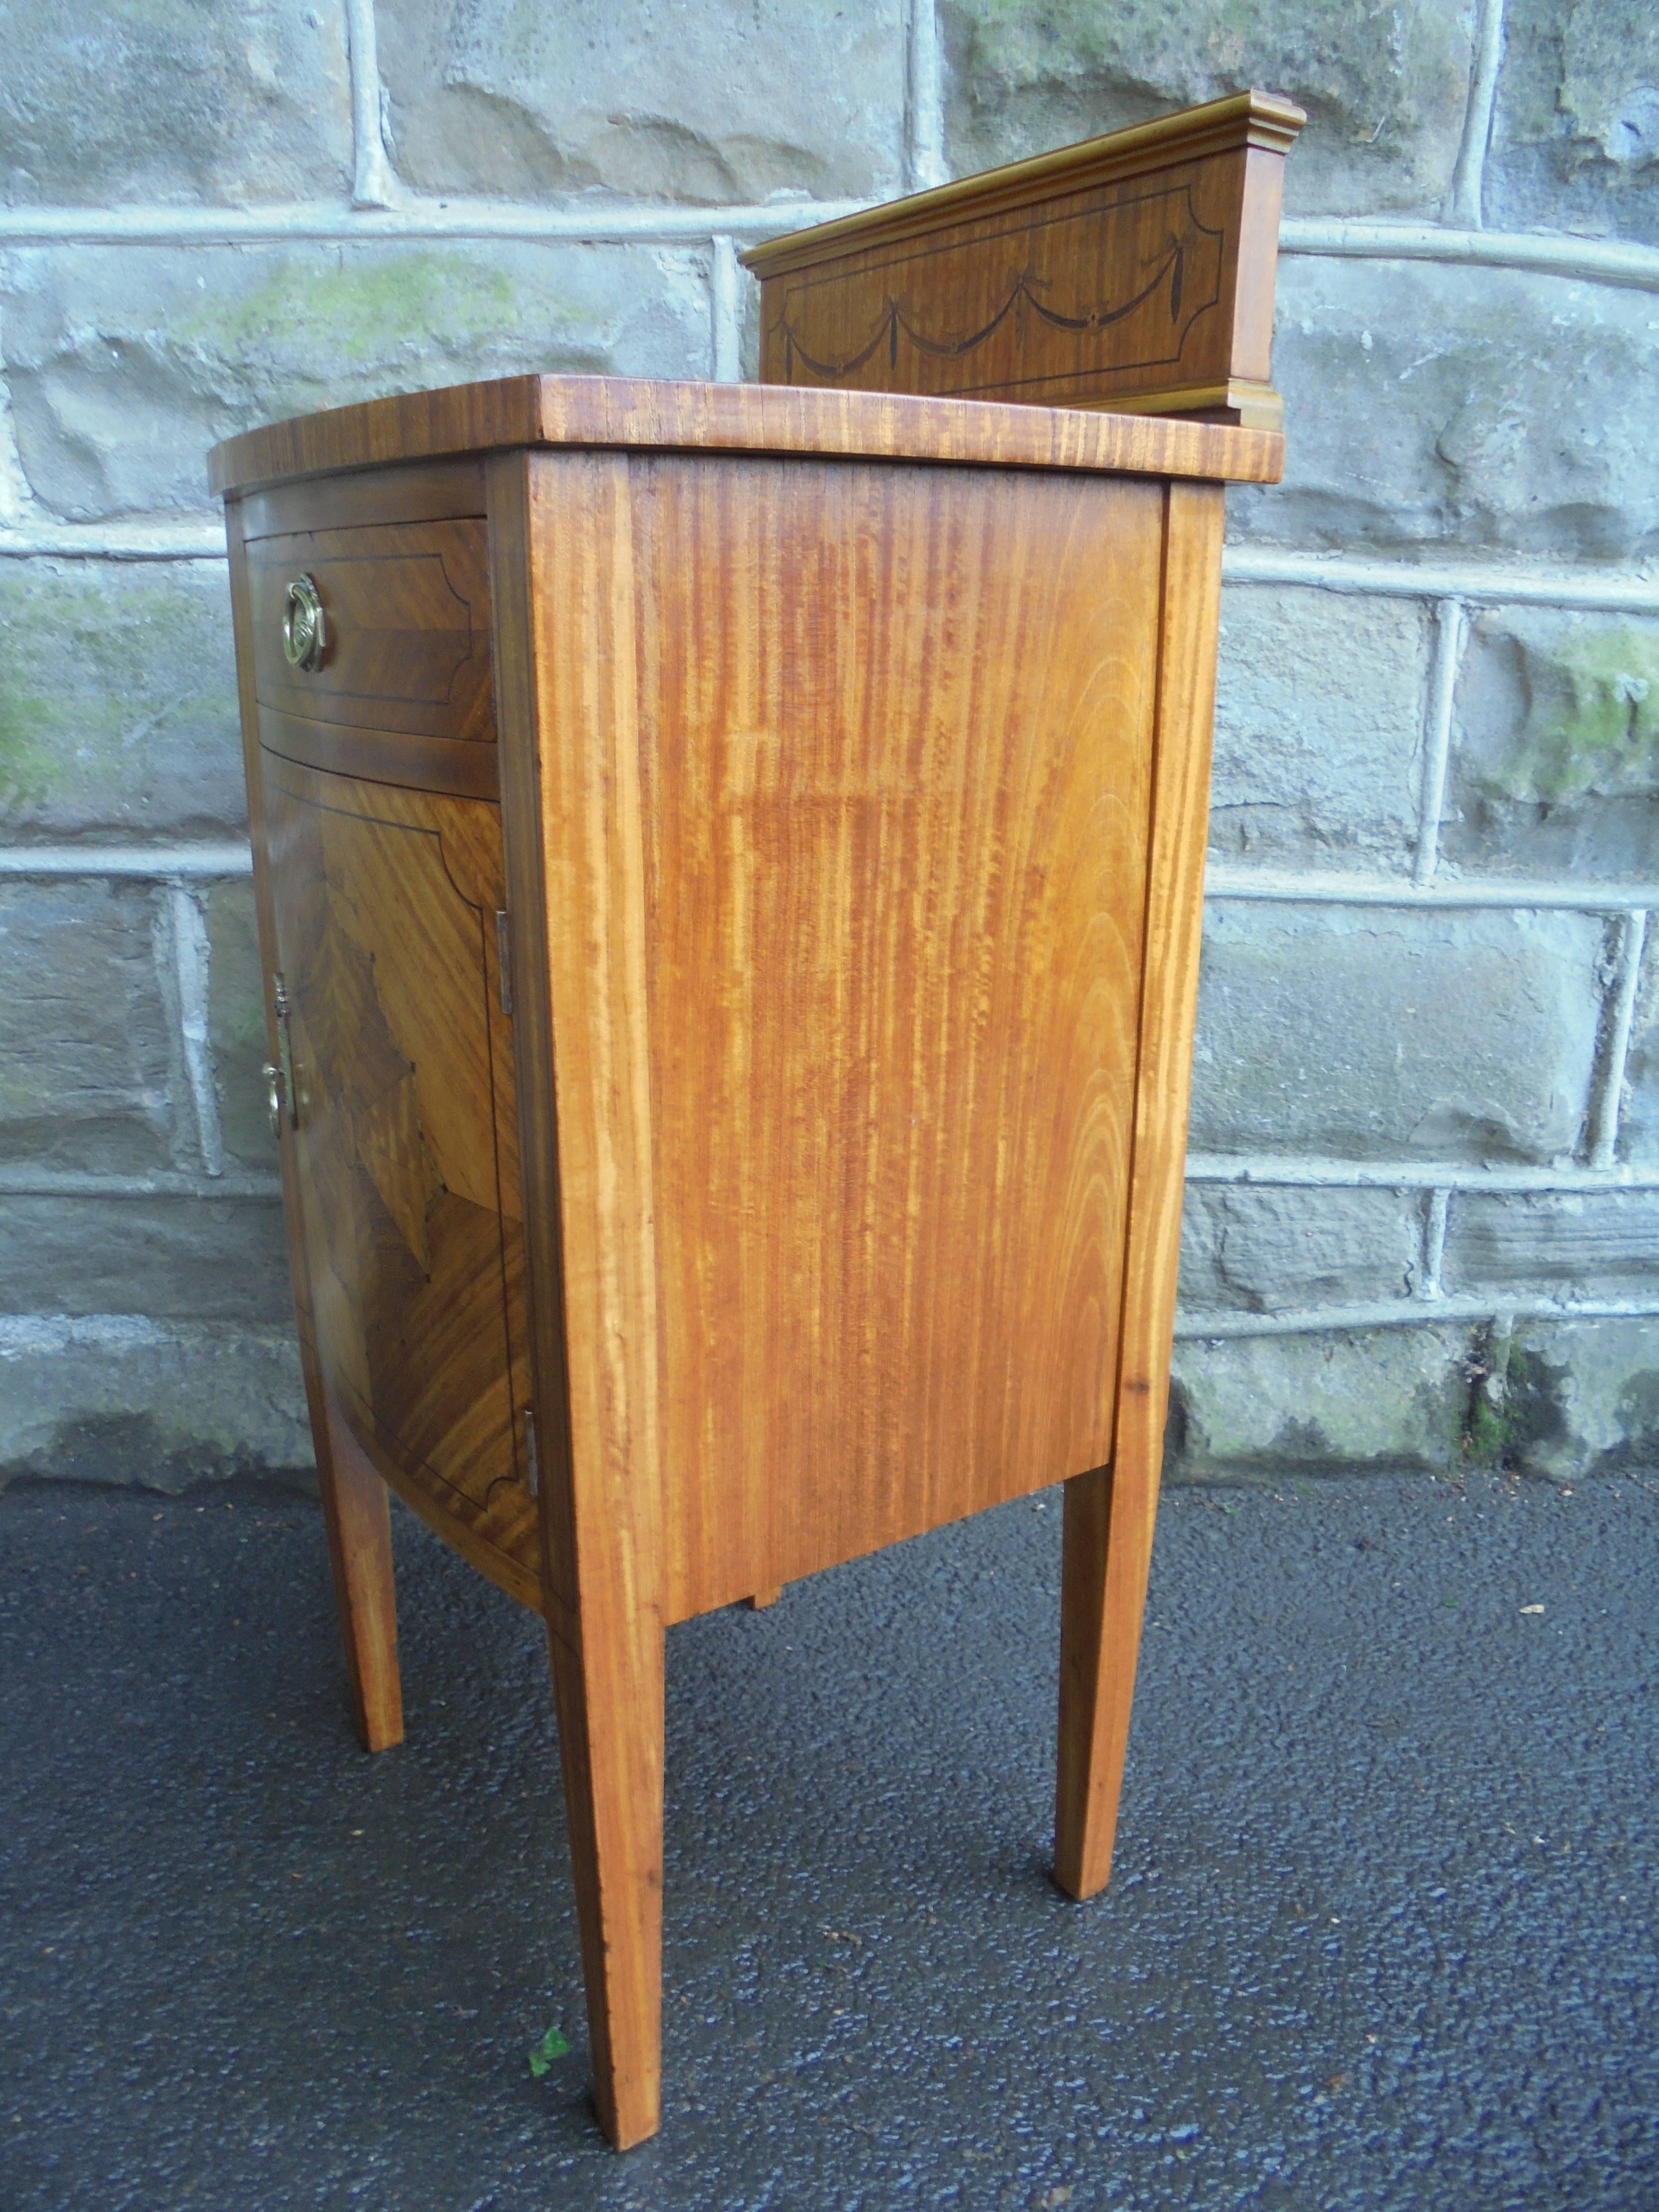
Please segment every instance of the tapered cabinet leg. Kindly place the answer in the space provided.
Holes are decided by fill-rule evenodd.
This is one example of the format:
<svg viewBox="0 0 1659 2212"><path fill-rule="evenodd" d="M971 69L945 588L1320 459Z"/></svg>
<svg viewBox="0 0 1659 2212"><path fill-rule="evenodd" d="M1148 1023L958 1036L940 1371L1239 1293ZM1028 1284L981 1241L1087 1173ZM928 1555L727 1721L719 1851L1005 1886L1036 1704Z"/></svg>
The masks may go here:
<svg viewBox="0 0 1659 2212"><path fill-rule="evenodd" d="M316 1413L313 1428L319 1484L357 1733L365 1748L372 1752L392 1747L404 1739L388 1493L382 1479L343 1423L326 1413L319 1388L308 1392Z"/></svg>
<svg viewBox="0 0 1659 2212"><path fill-rule="evenodd" d="M1133 1481L1131 1470L1121 1465L1079 1476L1065 1486L1062 1567L1055 1880L1070 1895L1084 1899L1104 1887L1109 1873L1127 1741L1146 1589L1156 1486Z"/></svg>
<svg viewBox="0 0 1659 2212"><path fill-rule="evenodd" d="M1171 483L1166 490L1164 596L1160 621L1147 912L1160 921L1149 941L1142 988L1120 1354L1113 1406L1111 1465L1069 1480L1065 1496L1055 1875L1060 1887L1079 1899L1096 1893L1108 1881L1125 1758L1162 1463L1179 1256L1184 1156L1202 918L1202 891L1224 512L1221 485Z"/></svg>
<svg viewBox="0 0 1659 2212"><path fill-rule="evenodd" d="M656 2133L659 2122L663 1814L663 1634L635 1623L585 1619L577 1637L560 1632L556 1603L550 1618L550 1650L559 1720L562 1767L583 1961L595 2100L602 2128L617 2149L627 2149Z"/></svg>
<svg viewBox="0 0 1659 2212"><path fill-rule="evenodd" d="M514 1029L547 1611L599 2119L621 2149L655 2133L659 2109L664 1624L659 1363L646 946L647 881L639 776L644 746L635 688L641 659L632 562L632 477L618 455L544 456L516 453L490 462L489 497L499 744L514 976Z"/></svg>

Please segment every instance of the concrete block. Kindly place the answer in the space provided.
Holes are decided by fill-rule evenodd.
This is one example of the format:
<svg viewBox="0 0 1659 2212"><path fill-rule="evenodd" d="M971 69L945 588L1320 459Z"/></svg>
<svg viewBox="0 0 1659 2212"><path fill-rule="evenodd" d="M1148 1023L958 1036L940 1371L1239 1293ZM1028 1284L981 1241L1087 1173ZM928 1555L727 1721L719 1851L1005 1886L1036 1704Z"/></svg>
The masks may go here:
<svg viewBox="0 0 1659 2212"><path fill-rule="evenodd" d="M1406 1296L1420 1268L1422 1212L1419 1199L1390 1191L1194 1184L1185 1193L1179 1298L1184 1317L1228 1310L1278 1314Z"/></svg>
<svg viewBox="0 0 1659 2212"><path fill-rule="evenodd" d="M28 1315L143 1314L153 1318L288 1325L293 1311L286 1243L280 1203L168 1197L138 1199L0 1197L0 1312Z"/></svg>
<svg viewBox="0 0 1659 2212"><path fill-rule="evenodd" d="M1653 365L1659 308L1653 295L1502 269L1292 257L1280 262L1273 371L1286 405L1287 471L1281 488L1235 488L1228 513L1234 537L1328 548L1458 546L1573 561L1640 561L1659 541L1659 443L1653 436Z"/></svg>
<svg viewBox="0 0 1659 2212"><path fill-rule="evenodd" d="M1414 601L1357 599L1318 590L1233 585L1223 594L1210 848L1218 859L1257 858L1267 863L1328 868L1363 866L1402 872L1408 868L1415 836L1430 628L1425 608Z"/></svg>
<svg viewBox="0 0 1659 2212"><path fill-rule="evenodd" d="M636 247L466 242L255 248L19 250L0 257L0 313L19 454L34 495L51 509L74 519L207 507L204 453L217 439L261 423L375 396L526 371L608 372L678 378L709 374L711 325L707 252Z"/></svg>
<svg viewBox="0 0 1659 2212"><path fill-rule="evenodd" d="M277 1147L269 1125L264 1065L267 1056L263 975L260 964L252 881L241 880L215 884L206 892L204 905L210 947L209 1027L222 1139L228 1158L252 1171L276 1172Z"/></svg>
<svg viewBox="0 0 1659 2212"><path fill-rule="evenodd" d="M1577 915L1304 908L1220 902L1207 915L1195 1054L1191 1143L1199 1151L1304 1150L1348 1158L1427 1157L1456 1161L1553 1159L1571 1153L1581 1136L1596 1052L1602 927L1598 918Z"/></svg>
<svg viewBox="0 0 1659 2212"><path fill-rule="evenodd" d="M1489 228L1541 228L1622 235L1659 244L1659 19L1649 0L1507 0L1504 20L1504 52L1484 182L1485 216Z"/></svg>
<svg viewBox="0 0 1659 2212"><path fill-rule="evenodd" d="M248 1474L293 1476L314 1468L295 1338L291 1328L189 1322L165 1323L131 1315L0 1318L0 1484L22 1475L133 1486L174 1494L198 1481Z"/></svg>
<svg viewBox="0 0 1659 2212"><path fill-rule="evenodd" d="M1629 1164L1659 1166L1659 916L1649 915L1646 929L1646 945L1626 1065L1619 1143L1620 1157Z"/></svg>
<svg viewBox="0 0 1659 2212"><path fill-rule="evenodd" d="M246 823L246 803L227 578L222 565L205 562L111 564L37 561L0 564L0 631L7 643L0 665L0 820L6 830L52 836L92 830L143 837L234 834Z"/></svg>
<svg viewBox="0 0 1659 2212"><path fill-rule="evenodd" d="M149 885L95 879L78 882L0 882L0 1158L106 1172L136 1172L172 1165L175 1119L172 1097L173 1052L156 962L156 905Z"/></svg>
<svg viewBox="0 0 1659 2212"><path fill-rule="evenodd" d="M131 202L229 204L349 196L353 170L349 77L343 9L303 0L251 0L234 7L121 0L0 0L0 46L7 58L0 80L0 195L8 204L91 204Z"/></svg>
<svg viewBox="0 0 1659 2212"><path fill-rule="evenodd" d="M1461 1461L1468 1395L1467 1332L1443 1323L1346 1334L1302 1334L1177 1342L1175 1352L1170 1419L1166 1435L1166 1473L1174 1479L1207 1480L1370 1469L1445 1472Z"/></svg>
<svg viewBox="0 0 1659 2212"><path fill-rule="evenodd" d="M1630 1297L1659 1291L1659 1193L1643 1189L1518 1194L1455 1194L1451 1202L1443 1276L1448 1293L1518 1295L1540 1291L1553 1297Z"/></svg>
<svg viewBox="0 0 1659 2212"><path fill-rule="evenodd" d="M1466 1453L1474 1462L1562 1480L1616 1473L1624 1468L1650 1469L1659 1460L1659 1323L1645 1319L1501 1323L1477 1336L1471 1364L1478 1377L1467 1424Z"/></svg>
<svg viewBox="0 0 1659 2212"><path fill-rule="evenodd" d="M1659 874L1659 619L1510 607L1482 612L1474 621L1458 688L1441 848L1443 857L1486 872L1542 876L1652 878Z"/></svg>
<svg viewBox="0 0 1659 2212"><path fill-rule="evenodd" d="M947 0L939 10L948 65L948 155L957 176L1255 85L1287 92L1310 115L1286 173L1289 211L1360 215L1385 210L1437 214L1457 157L1470 68L1469 20L1454 0L1407 0L1399 8L1365 0L1336 12L1275 0L1220 8L1209 0L1131 0L1107 9L1085 0L1047 0L1039 7L1008 5L1006 0Z"/></svg>
<svg viewBox="0 0 1659 2212"><path fill-rule="evenodd" d="M531 196L594 190L698 203L756 203L776 193L882 198L903 190L904 10L897 0L708 0L690 9L649 0L569 0L559 8L525 8L516 0L379 0L379 40L393 161L404 181L431 190Z"/></svg>

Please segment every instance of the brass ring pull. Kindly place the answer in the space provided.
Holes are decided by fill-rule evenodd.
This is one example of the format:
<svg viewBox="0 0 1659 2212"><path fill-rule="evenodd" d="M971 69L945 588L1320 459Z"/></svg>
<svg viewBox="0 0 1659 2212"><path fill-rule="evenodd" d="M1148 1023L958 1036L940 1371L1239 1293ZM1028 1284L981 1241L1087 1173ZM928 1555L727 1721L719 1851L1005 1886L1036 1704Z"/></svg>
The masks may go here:
<svg viewBox="0 0 1659 2212"><path fill-rule="evenodd" d="M307 672L315 671L320 665L327 641L325 615L314 580L308 574L302 574L287 586L282 619L283 647L289 664Z"/></svg>

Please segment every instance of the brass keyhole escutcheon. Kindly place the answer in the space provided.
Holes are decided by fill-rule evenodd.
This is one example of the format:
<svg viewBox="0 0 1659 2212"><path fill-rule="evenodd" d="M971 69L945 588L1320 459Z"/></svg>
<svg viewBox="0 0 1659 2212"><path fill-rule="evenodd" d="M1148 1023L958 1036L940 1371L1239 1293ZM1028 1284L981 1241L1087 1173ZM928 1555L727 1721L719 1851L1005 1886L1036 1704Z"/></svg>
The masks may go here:
<svg viewBox="0 0 1659 2212"><path fill-rule="evenodd" d="M282 617L283 647L289 664L308 672L319 667L327 641L326 618L314 579L304 574L288 583Z"/></svg>

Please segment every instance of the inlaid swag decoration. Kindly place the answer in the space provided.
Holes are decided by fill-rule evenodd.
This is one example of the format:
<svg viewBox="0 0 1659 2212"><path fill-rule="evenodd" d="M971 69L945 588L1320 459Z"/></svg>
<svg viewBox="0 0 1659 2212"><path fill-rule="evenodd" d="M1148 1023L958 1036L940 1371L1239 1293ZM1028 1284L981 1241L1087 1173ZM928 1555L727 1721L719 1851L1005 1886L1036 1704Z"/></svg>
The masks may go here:
<svg viewBox="0 0 1659 2212"><path fill-rule="evenodd" d="M1268 379L1274 265L1284 157L1303 121L1301 111L1269 95L1252 93L1000 170L754 249L744 259L763 281L762 380L1206 416L1277 428L1283 410Z"/></svg>
<svg viewBox="0 0 1659 2212"><path fill-rule="evenodd" d="M844 319L835 280L822 287L805 283L789 291L778 324L784 343L785 380L793 382L801 366L825 382L847 382L885 344L889 368L898 370L901 341L924 355L957 362L987 349L975 375L1004 396L1019 378L1028 338L1027 312L1049 328L1083 338L1100 336L1135 318L1133 332L1114 343L1114 351L1133 349L1130 359L1101 359L1106 369L1139 369L1176 363L1194 321L1219 303L1224 233L1201 222L1192 208L1190 188L1149 196L1156 203L1184 202L1184 209L1170 210L1182 224L1181 231L1166 230L1150 267L1135 258L1139 240L1119 240L1146 205L1145 200L1087 208L1048 225L1035 238L1026 225L1012 226L1006 234L1016 253L1029 240L1031 251L1009 279L1000 302L988 319L965 333L941 325L930 331L903 300L888 294L873 333L855 352L825 358L815 352L814 308L831 336ZM1097 292L1091 305L1077 295L1078 264L1087 258L1101 262L1108 280L1139 285L1127 299Z"/></svg>

